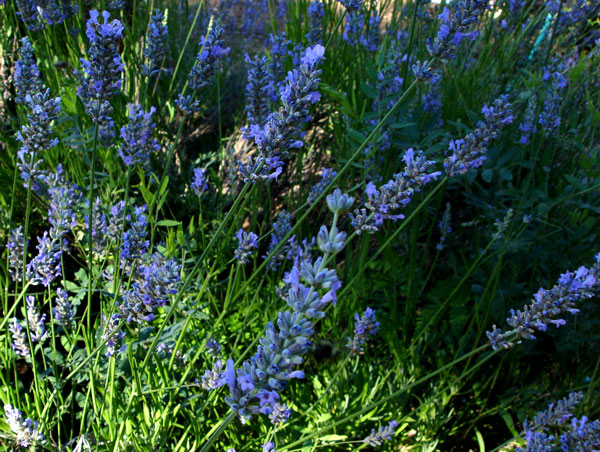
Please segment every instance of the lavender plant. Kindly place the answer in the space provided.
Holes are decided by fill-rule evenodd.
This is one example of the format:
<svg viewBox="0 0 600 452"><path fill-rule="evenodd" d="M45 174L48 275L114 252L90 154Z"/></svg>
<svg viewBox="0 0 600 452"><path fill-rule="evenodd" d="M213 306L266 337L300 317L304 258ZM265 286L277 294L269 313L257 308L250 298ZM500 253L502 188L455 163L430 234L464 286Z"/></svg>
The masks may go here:
<svg viewBox="0 0 600 452"><path fill-rule="evenodd" d="M590 253L597 227L597 137L598 59L594 2L550 2L542 6L520 1L407 2L215 0L152 4L109 1L103 13L66 0L0 2L0 236L3 243L0 285L0 372L5 422L0 422L2 447L56 450L262 450L407 448L456 450L500 447L508 420L525 418L523 397L548 387L568 393L575 385L590 397L575 396L555 404L525 425L526 450L553 448L588 450L596 448L597 426L575 409L592 409L598 382L594 304L599 264L562 275L554 288L537 292L531 306L510 312L508 332L494 327L487 344L480 344L489 320L530 281ZM496 352L567 321L565 314L586 310L566 336L534 345L546 359L535 359L528 348ZM485 106L479 123L476 109L501 93L508 94Z"/></svg>

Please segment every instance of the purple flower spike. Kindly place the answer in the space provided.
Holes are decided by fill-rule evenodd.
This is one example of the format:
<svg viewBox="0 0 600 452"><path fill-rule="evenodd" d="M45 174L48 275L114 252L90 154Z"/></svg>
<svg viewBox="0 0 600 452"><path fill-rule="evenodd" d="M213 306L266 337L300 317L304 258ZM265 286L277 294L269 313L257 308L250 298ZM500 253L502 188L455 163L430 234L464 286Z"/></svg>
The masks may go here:
<svg viewBox="0 0 600 452"><path fill-rule="evenodd" d="M362 346L368 341L371 336L375 336L378 331L380 323L376 320L375 313L375 309L367 308L362 316L355 314L355 323L354 336L351 340L349 337L346 347L350 349L352 353L358 353L363 352Z"/></svg>
<svg viewBox="0 0 600 452"><path fill-rule="evenodd" d="M594 293L600 289L600 259L597 259L595 264L589 268L581 266L574 272L568 271L560 276L555 286L549 290L541 288L534 294L532 303L521 310L511 310L507 322L513 329L505 334L493 324L493 330L486 333L490 343L495 350L501 348L509 348L515 344L509 341L505 337L515 334L517 338L517 343L521 343L521 339L535 339L534 330L546 331L548 324L553 323L557 328L567 322L558 316L568 313L573 314L578 313L577 302L584 299L592 297Z"/></svg>
<svg viewBox="0 0 600 452"><path fill-rule="evenodd" d="M119 149L119 155L127 167L139 163L146 167L150 165L150 153L160 151L160 146L157 140L152 137L155 124L152 117L156 110L153 106L149 112L145 112L140 105L129 105L129 123L121 128L120 135L125 144Z"/></svg>

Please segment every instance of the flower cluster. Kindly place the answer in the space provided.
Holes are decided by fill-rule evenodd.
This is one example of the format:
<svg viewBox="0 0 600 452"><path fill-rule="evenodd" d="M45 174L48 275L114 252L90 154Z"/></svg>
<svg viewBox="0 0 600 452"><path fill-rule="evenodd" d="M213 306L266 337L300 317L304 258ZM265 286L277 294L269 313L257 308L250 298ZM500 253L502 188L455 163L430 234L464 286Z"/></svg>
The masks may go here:
<svg viewBox="0 0 600 452"><path fill-rule="evenodd" d="M258 155L249 163L240 166L240 172L245 181L271 178L276 177L280 174L283 163L278 159L287 155L288 150L302 147L303 143L298 137L300 127L309 117L308 109L310 105L320 101L320 96L316 89L320 80L321 71L317 68L324 55L324 47L319 44L311 48L307 48L302 58L300 68L292 70L288 74L280 96L282 105L279 109L268 116L265 125L251 124L246 134L256 145L258 149Z"/></svg>
<svg viewBox="0 0 600 452"><path fill-rule="evenodd" d="M365 25L364 20L364 15L357 11L351 10L347 13L344 29L344 32L342 36L344 41L348 43L349 45L354 46L359 43L360 36Z"/></svg>
<svg viewBox="0 0 600 452"><path fill-rule="evenodd" d="M363 0L337 0L348 10L357 10L361 8L363 4Z"/></svg>
<svg viewBox="0 0 600 452"><path fill-rule="evenodd" d="M158 76L164 70L163 63L167 49L168 28L165 22L165 13L157 9L152 16L147 30L145 47L143 53L148 63L142 65L142 74L149 77Z"/></svg>
<svg viewBox="0 0 600 452"><path fill-rule="evenodd" d="M442 105L442 96L440 91L441 83L442 78L440 74L434 74L432 78L429 81L429 91L423 93L421 99L423 111L433 114L437 112L441 109Z"/></svg>
<svg viewBox="0 0 600 452"><path fill-rule="evenodd" d="M442 173L438 171L428 172L430 167L436 162L427 159L422 151L416 152L412 149L408 149L403 158L406 165L404 171L395 174L390 181L378 188L371 181L367 186L365 192L368 198L364 205L371 212L368 216L366 209L356 209L351 217L353 227L360 233L364 231L373 232L378 230L385 220L395 220L405 218L402 214L392 212L407 206L414 194L420 191L421 187L434 180Z"/></svg>
<svg viewBox="0 0 600 452"><path fill-rule="evenodd" d="M38 8L40 6L38 1L26 0L16 0L15 2L17 15L19 18L26 26L29 30L34 31L40 30L44 27L44 23L42 17Z"/></svg>
<svg viewBox="0 0 600 452"><path fill-rule="evenodd" d="M49 232L52 239L58 242L63 249L66 249L64 237L67 233L73 230L77 224L76 217L77 208L82 196L77 186L69 183L64 177L64 170L59 163L54 173L45 175L43 181L47 187L47 192L50 199L50 204L48 212L48 220L52 227Z"/></svg>
<svg viewBox="0 0 600 452"><path fill-rule="evenodd" d="M5 412L7 422L9 426L16 438L17 443L22 447L28 447L36 442L44 441L44 435L39 430L38 422L34 421L29 418L23 419L23 415L20 411L9 404L5 404L3 408Z"/></svg>
<svg viewBox="0 0 600 452"><path fill-rule="evenodd" d="M201 110L201 105L200 101L194 99L192 95L183 96L182 94L179 94L177 99L174 102L177 107L182 114L186 116L197 112Z"/></svg>
<svg viewBox="0 0 600 452"><path fill-rule="evenodd" d="M153 321L155 317L154 311L158 308L166 305L170 295L177 293L177 285L180 279L179 274L180 266L172 259L166 259L157 254L150 256L143 256L142 260L148 261L137 267L130 289L124 291L122 302L117 305L123 317L129 322L134 321L140 324Z"/></svg>
<svg viewBox="0 0 600 452"><path fill-rule="evenodd" d="M47 25L53 25L62 23L67 18L78 12L78 5L74 4L72 0L16 0L17 14L21 21L24 22L27 28L32 31L40 30Z"/></svg>
<svg viewBox="0 0 600 452"><path fill-rule="evenodd" d="M45 231L41 237L38 237L37 254L26 266L26 278L33 283L38 284L42 284L47 288L53 280L62 274L60 260L62 253L62 243L46 231Z"/></svg>
<svg viewBox="0 0 600 452"><path fill-rule="evenodd" d="M210 29L207 35L202 37L200 42L201 50L197 55L195 63L188 76L189 86L192 90L197 90L210 84L210 79L214 74L216 70L218 62L228 53L230 49L223 46L223 41L222 37L224 30L221 26L217 25Z"/></svg>
<svg viewBox="0 0 600 452"><path fill-rule="evenodd" d="M279 425L284 424L288 420L291 415L291 410L286 404L274 403L272 412L268 415L273 425Z"/></svg>
<svg viewBox="0 0 600 452"><path fill-rule="evenodd" d="M6 247L8 250L8 259L9 269L8 267L9 274L13 281L21 281L23 269L22 268L25 255L26 244L23 232L23 227L19 226L10 232Z"/></svg>
<svg viewBox="0 0 600 452"><path fill-rule="evenodd" d="M531 137L537 130L536 123L537 99L537 95L533 94L529 99L522 122L519 125L519 129L521 132L521 137L519 142L526 145L530 143Z"/></svg>
<svg viewBox="0 0 600 452"><path fill-rule="evenodd" d="M192 182L190 186L196 195L199 197L208 189L208 184L206 178L206 171L202 168L194 168L194 177Z"/></svg>
<svg viewBox="0 0 600 452"><path fill-rule="evenodd" d="M550 70L546 69L542 77L542 81L548 85L546 96L544 102L544 107L542 111L539 115L539 125L550 134L554 133L561 124L560 109L562 102L563 94L568 84L566 79L562 73L558 71L551 72Z"/></svg>
<svg viewBox="0 0 600 452"><path fill-rule="evenodd" d="M384 427L380 427L379 431L372 430L371 434L363 440L364 443L369 445L372 447L377 447L382 445L385 441L389 441L392 439L396 429L399 425L397 421L392 420Z"/></svg>
<svg viewBox="0 0 600 452"><path fill-rule="evenodd" d="M45 326L45 321L46 315L39 312L35 298L32 296L27 296L26 307L27 305L27 317L31 339L32 342L42 342L49 336Z"/></svg>
<svg viewBox="0 0 600 452"><path fill-rule="evenodd" d="M240 178L246 183L250 182L254 183L261 180L277 179L283 170L283 163L278 156L269 157L265 157L262 153L258 153L246 162L238 161L238 170Z"/></svg>
<svg viewBox="0 0 600 452"><path fill-rule="evenodd" d="M78 90L78 94L82 100L87 111L95 122L107 124L111 122L109 115L112 110L107 100L121 91L123 64L118 49L119 40L123 38L123 26L119 20L115 19L109 23L110 12L102 11L103 24L98 19L100 14L95 9L90 11L90 17L86 25L86 32L90 45L88 52L89 60L81 59L81 64L85 75L81 80L81 84Z"/></svg>
<svg viewBox="0 0 600 452"><path fill-rule="evenodd" d="M428 38L427 43L427 49L432 57L434 57L445 63L449 60L455 58L454 53L461 42L465 38L473 40L478 36L477 30L468 31L473 25L477 25L481 17L488 7L490 0L457 0L453 6L453 15L446 6L438 17L441 22L440 27L435 39Z"/></svg>
<svg viewBox="0 0 600 452"><path fill-rule="evenodd" d="M246 108L248 124L255 124L260 125L264 123L269 113L269 106L268 104L271 78L268 69L268 60L265 56L261 57L257 56L251 58L246 55L246 61L248 72L248 81L246 87Z"/></svg>
<svg viewBox="0 0 600 452"><path fill-rule="evenodd" d="M107 350L104 355L109 358L125 350L126 346L123 340L125 337L126 333L119 329L121 318L120 314L113 314L108 318L103 314L104 331L101 337L102 341L107 341L106 344Z"/></svg>
<svg viewBox="0 0 600 452"><path fill-rule="evenodd" d="M590 268L581 266L574 272L568 271L560 276L557 283L552 289L548 290L541 288L534 294L532 303L524 307L523 311L519 310L511 310L507 322L513 329L505 334L493 324L493 330L486 333L494 350L501 347L508 348L515 345L506 338L515 335L518 339L517 344L523 339L535 339L534 330L546 331L549 324L554 324L557 328L567 323L561 316L566 313L574 314L578 313L577 302L583 299L590 298L599 287L600 283L600 252L596 257L596 263Z"/></svg>
<svg viewBox="0 0 600 452"><path fill-rule="evenodd" d="M231 359L227 361L224 379L230 390L230 396L226 397L227 404L244 419L249 419L256 413L273 414L280 397L279 392L285 388L288 380L305 377L303 372L295 368L304 362L302 356L310 349L310 337L315 333L312 319L325 317L324 309L326 305L336 299L335 295L341 284L334 270L327 270L324 266L325 261L321 260L318 267L319 274L326 274L327 278L305 279L303 275L311 270L304 272L296 266L285 276L286 291L285 300L291 310L279 312L277 324L268 323L265 336L259 340L260 344L255 355L243 363L241 368L236 370ZM327 292L323 295L319 292L321 288ZM322 280L317 284L316 279Z"/></svg>
<svg viewBox="0 0 600 452"><path fill-rule="evenodd" d="M561 33L567 28L574 27L576 33L578 26L584 27L588 22L588 20L595 20L600 12L600 6L596 2L592 2L577 0L567 0L562 2L559 0L548 0L545 4L548 11L557 18L557 28Z"/></svg>
<svg viewBox="0 0 600 452"><path fill-rule="evenodd" d="M380 323L376 319L375 313L376 311L368 307L367 307L363 315L355 314L355 321L354 336L351 340L349 337L346 347L350 349L352 353L359 353L363 351L362 346L368 341L371 336L375 336L378 331Z"/></svg>
<svg viewBox="0 0 600 452"><path fill-rule="evenodd" d="M146 206L138 206L134 208L134 215L125 215L125 219L129 224L129 229L123 233L120 251L121 263L121 268L130 271L135 261L141 258L148 248L150 244L147 238L148 231L147 230L148 222L145 214Z"/></svg>
<svg viewBox="0 0 600 452"><path fill-rule="evenodd" d="M225 382L223 370L224 368L224 363L222 359L218 358L214 361L212 370L206 369L204 373L201 377L201 384L200 382L202 388L209 391L221 387Z"/></svg>
<svg viewBox="0 0 600 452"><path fill-rule="evenodd" d="M246 232L241 229L237 232L236 237L239 243L234 253L235 259L241 264L245 264L249 262L249 257L252 253L252 250L258 246L258 237L255 233L251 232Z"/></svg>
<svg viewBox="0 0 600 452"><path fill-rule="evenodd" d="M70 304L69 300L69 296L67 292L61 288L57 288L57 296L53 310L54 321L60 325L65 329L70 329L74 327L75 321L75 308Z"/></svg>
<svg viewBox="0 0 600 452"><path fill-rule="evenodd" d="M447 174L453 176L466 173L468 169L480 167L486 159L486 153L488 149L489 142L497 137L500 129L504 126L509 124L513 121L512 106L508 101L507 95L503 95L494 101L492 106L484 106L482 110L485 120L478 123L476 129L463 139L451 140L449 147L451 155L446 158L444 162L444 166Z"/></svg>
<svg viewBox="0 0 600 452"><path fill-rule="evenodd" d="M279 97L279 92L282 88L286 74L285 67L285 62L290 53L287 48L291 43L285 32L279 32L281 33L270 34L268 43L270 48L269 51L270 60L268 66L270 77L270 85L269 89L271 102L276 102Z"/></svg>
<svg viewBox="0 0 600 452"><path fill-rule="evenodd" d="M286 386L288 381L295 378L304 378L304 372L296 368L304 362L303 356L309 349L311 344L310 339L314 332L313 320L325 317L324 309L331 302L336 303L336 293L342 285L335 270L326 268L327 257L331 254L327 253L313 261L308 257L301 262L296 261L292 269L285 274L283 296L290 310L279 312L276 324L269 322L266 327L265 336L260 339L256 354L244 362L239 369L235 369L233 360L229 358L218 385L227 384L231 394L225 399L228 404L243 420L248 420L256 413L269 414L274 423L282 422L289 417L288 408L279 403L280 393ZM336 231L335 222L338 214L334 211L334 223L331 229Z"/></svg>
<svg viewBox="0 0 600 452"><path fill-rule="evenodd" d="M548 409L537 414L531 423L526 421L524 425L524 438L527 443L524 448L518 447L516 452L531 452L555 450L572 451L586 451L597 450L600 446L600 420L590 421L587 416L583 416L579 419L574 416L575 409L583 398L583 394L579 392L572 392L567 397L549 405ZM550 430L556 434L550 434Z"/></svg>
<svg viewBox="0 0 600 452"><path fill-rule="evenodd" d="M119 150L119 155L127 167L141 162L144 167L149 166L151 152L161 150L157 140L151 136L156 125L155 124L152 117L156 110L153 106L149 112L145 112L140 105L129 104L129 123L121 128L120 135L125 144Z"/></svg>
<svg viewBox="0 0 600 452"><path fill-rule="evenodd" d="M377 15L374 15L369 18L368 28L366 33L361 36L360 41L364 48L370 52L375 52L379 49L380 41L380 29L381 17Z"/></svg>
<svg viewBox="0 0 600 452"><path fill-rule="evenodd" d="M51 98L49 88L43 92L37 92L32 95L28 94L24 97L30 112L27 116L29 126L22 126L20 132L17 133L17 138L20 142L21 146L17 154L18 161L17 164L21 174L21 178L26 182L30 181L35 189L37 180L42 174L40 167L41 162L38 158L40 153L58 145L58 139L52 137L53 133L53 123L60 113L61 107L61 98Z"/></svg>
<svg viewBox="0 0 600 452"><path fill-rule="evenodd" d="M34 51L29 39L26 37L22 39L22 45L19 50L20 59L15 63L14 80L16 91L15 101L20 104L25 103L27 95L33 96L36 93L43 92L44 85L41 79L40 73L34 58Z"/></svg>
<svg viewBox="0 0 600 452"><path fill-rule="evenodd" d="M325 14L324 3L319 0L310 3L308 7L309 27L309 31L306 36L307 40L310 45L314 45L322 42L322 38L323 32L322 28L323 26L323 18Z"/></svg>
<svg viewBox="0 0 600 452"><path fill-rule="evenodd" d="M284 210L279 213L276 221L272 225L273 229L267 253L263 258L267 258L268 255L272 253L279 244L292 228L291 219L291 214ZM287 243L280 247L276 254L272 256L267 265L269 269L276 270L280 266L282 262L289 259L294 249L295 236L291 236L288 240Z"/></svg>
<svg viewBox="0 0 600 452"><path fill-rule="evenodd" d="M28 359L31 355L31 351L29 345L27 334L18 320L18 319L13 317L9 326L9 331L11 334L13 340L12 345L13 350L20 356Z"/></svg>
<svg viewBox="0 0 600 452"><path fill-rule="evenodd" d="M98 256L104 256L110 253L110 246L115 244L120 240L124 222L129 223L132 219L131 215L125 215L125 204L122 200L112 206L107 210L104 204L97 196L93 210L94 214L91 226L89 220L89 215L85 215L85 220L86 228L92 228L92 238L93 252ZM140 223L143 220L139 219Z"/></svg>

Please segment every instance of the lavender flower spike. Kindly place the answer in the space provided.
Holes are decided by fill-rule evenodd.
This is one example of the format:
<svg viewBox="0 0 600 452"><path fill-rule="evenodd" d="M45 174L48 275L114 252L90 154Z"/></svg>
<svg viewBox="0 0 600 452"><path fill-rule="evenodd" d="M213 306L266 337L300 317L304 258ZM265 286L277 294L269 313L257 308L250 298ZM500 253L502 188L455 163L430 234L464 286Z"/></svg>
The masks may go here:
<svg viewBox="0 0 600 452"><path fill-rule="evenodd" d="M163 62L167 48L168 29L165 20L165 13L156 9L148 26L145 45L143 54L149 64L142 64L142 74L149 77L157 76L161 73Z"/></svg>
<svg viewBox="0 0 600 452"><path fill-rule="evenodd" d="M116 19L109 23L110 12L105 11L101 12L104 23L98 22L99 14L95 9L90 11L90 18L87 22L86 34L90 42L90 47L88 53L90 60L81 60L82 67L89 80L89 93L94 100L106 100L119 92L121 88L121 76L124 66L117 49L118 42L122 37L123 25Z"/></svg>
<svg viewBox="0 0 600 452"><path fill-rule="evenodd" d="M12 346L15 351L18 355L22 357L27 358L31 357L31 352L27 336L23 328L19 322L16 318L12 318L11 321L12 322L9 326L9 332L11 333L13 340Z"/></svg>
<svg viewBox="0 0 600 452"><path fill-rule="evenodd" d="M362 346L369 340L370 336L376 335L378 331L380 323L376 319L374 310L368 307L367 308L362 316L355 314L355 323L354 336L351 340L349 337L346 347L350 349L352 353L359 353L363 351Z"/></svg>
<svg viewBox="0 0 600 452"><path fill-rule="evenodd" d="M262 124L269 114L269 109L268 105L270 85L270 76L267 69L268 60L265 56L261 57L256 56L251 58L246 55L246 62L248 70L248 81L246 87L246 109L248 120L248 124Z"/></svg>
<svg viewBox="0 0 600 452"><path fill-rule="evenodd" d="M69 184L64 178L64 172L60 163L56 169L55 173L49 175L44 178L44 182L48 185L48 192L50 196L50 204L48 212L48 217L49 223L53 226L50 230L52 239L56 240L60 243L68 232L74 229L77 224L76 217L77 206L83 195L78 191L77 186Z"/></svg>
<svg viewBox="0 0 600 452"><path fill-rule="evenodd" d="M60 242L51 238L56 235L51 232L45 231L42 237L38 237L39 244L36 248L39 253L27 264L26 273L26 278L37 284L43 284L46 288L57 277L61 275L60 258L62 254Z"/></svg>
<svg viewBox="0 0 600 452"><path fill-rule="evenodd" d="M200 42L201 50L196 57L196 61L188 76L189 86L192 90L197 90L210 84L210 78L214 75L218 63L220 59L227 55L230 49L223 46L223 41L222 37L224 30L221 26L215 25L208 33L206 37L202 37Z"/></svg>
<svg viewBox="0 0 600 452"><path fill-rule="evenodd" d="M13 433L15 434L17 443L22 447L28 447L36 442L43 441L45 436L39 431L38 422L28 418L24 420L22 414L18 409L12 407L10 404L5 404L4 409L6 417L6 420Z"/></svg>
<svg viewBox="0 0 600 452"><path fill-rule="evenodd" d="M591 451L600 449L600 420L590 421L585 415L578 419L574 416L575 409L584 397L582 392L572 392L565 398L550 404L547 410L537 413L532 423L527 420L524 424L524 438L527 443L525 448L516 447L517 452L535 452L555 450L570 451ZM547 434L550 430L554 435Z"/></svg>
<svg viewBox="0 0 600 452"><path fill-rule="evenodd" d="M347 10L358 10L362 7L363 3L363 0L338 0L338 2L342 4Z"/></svg>
<svg viewBox="0 0 600 452"><path fill-rule="evenodd" d="M103 314L104 332L101 337L102 341L109 339L106 344L107 350L104 355L109 358L125 350L127 346L122 341L125 336L125 332L118 329L121 317L117 314L113 314L108 320Z"/></svg>
<svg viewBox="0 0 600 452"><path fill-rule="evenodd" d="M321 72L317 67L324 57L325 48L319 44L306 49L301 60L300 68L289 71L280 97L282 105L279 109L269 115L264 125L252 124L246 133L247 137L253 140L258 149L258 155L247 164L240 167L240 172L245 181L277 177L281 172L282 163L279 159L285 157L288 151L303 146L303 142L298 139L299 129L303 122L307 120L309 116L308 107L320 100L320 95L316 90Z"/></svg>
<svg viewBox="0 0 600 452"><path fill-rule="evenodd" d="M44 86L41 78L40 73L34 58L34 51L30 41L26 36L22 40L22 45L19 50L20 58L15 65L14 81L16 92L15 101L19 104L23 104L27 95L31 95L43 91Z"/></svg>
<svg viewBox="0 0 600 452"><path fill-rule="evenodd" d="M315 333L312 319L324 317L327 304L336 300L336 293L341 286L335 271L324 268L323 259L314 262L304 261L301 269L296 265L285 276L286 292L285 299L290 310L280 312L276 324L268 322L264 337L259 340L260 344L255 355L243 363L241 368L236 370L232 359L228 360L224 376L224 380L230 389L230 395L225 399L228 404L242 419L247 420L257 413L272 415L276 410L281 411L279 392L285 388L289 379L304 378L304 372L295 368L304 362L303 356L309 349L310 337ZM315 275L315 267L320 274Z"/></svg>
<svg viewBox="0 0 600 452"><path fill-rule="evenodd" d="M25 24L28 29L32 31L35 31L43 29L45 25L39 10L39 5L37 1L27 0L16 0L15 3L17 15L21 21Z"/></svg>
<svg viewBox="0 0 600 452"><path fill-rule="evenodd" d="M311 187L311 190L307 198L307 202L310 204L314 204L314 203L321 194L327 187L331 182L335 176L336 176L337 172L333 170L328 168L323 168L321 175L321 180Z"/></svg>
<svg viewBox="0 0 600 452"><path fill-rule="evenodd" d="M473 40L478 36L478 32L474 30L469 31L470 26L475 25L479 22L480 18L489 6L489 0L459 0L453 4L453 13L451 17L449 8L444 8L443 12L437 17L441 23L438 33L433 41L430 37L427 41L427 49L432 57L437 58L444 63L451 59L455 58L454 52L463 39L467 38Z"/></svg>
<svg viewBox="0 0 600 452"><path fill-rule="evenodd" d="M123 302L116 304L123 316L129 322L134 321L140 324L146 322L152 322L155 317L155 310L167 304L170 295L177 293L177 287L179 280L179 272L180 266L176 264L174 260L170 259L168 260L157 254L148 257L149 262L141 266L138 270L130 289L123 292Z"/></svg>
<svg viewBox="0 0 600 452"><path fill-rule="evenodd" d="M308 7L309 24L310 26L309 31L306 36L309 44L313 45L322 42L323 28L323 18L325 14L325 6L323 2L319 0L317 0L310 3Z"/></svg>
<svg viewBox="0 0 600 452"><path fill-rule="evenodd" d="M548 290L541 288L534 296L532 303L524 307L523 311L518 311L511 310L507 322L513 329L505 334L493 324L493 330L486 333L490 343L495 350L501 347L508 348L515 345L505 338L516 334L519 344L524 339L535 339L534 328L540 331L546 331L549 324L554 324L557 328L566 323L561 315L567 313L575 314L579 312L576 303L580 300L592 297L594 293L600 289L600 252L596 257L596 263L589 269L583 266L579 267L575 272L568 271L560 276L557 283L552 289Z"/></svg>
<svg viewBox="0 0 600 452"><path fill-rule="evenodd" d="M84 75L81 79L81 84L78 88L77 92L93 121L103 125L110 124L111 120L110 115L112 108L107 100L121 91L122 75L124 67L118 49L118 44L122 37L123 26L117 18L109 23L110 12L105 11L101 12L105 23L98 22L99 14L95 9L90 11L90 18L87 22L86 34L90 43L88 54L89 60L81 59L81 63Z"/></svg>
<svg viewBox="0 0 600 452"><path fill-rule="evenodd" d="M368 437L363 440L363 442L373 447L381 446L385 441L389 441L392 439L396 429L399 425L397 421L393 420L388 423L385 427L381 427L377 432L373 429L371 433Z"/></svg>
<svg viewBox="0 0 600 452"><path fill-rule="evenodd" d="M199 197L208 189L208 184L206 178L206 173L204 169L200 168L194 168L194 178L190 186L194 190L195 194Z"/></svg>
<svg viewBox="0 0 600 452"><path fill-rule="evenodd" d="M251 232L246 232L240 229L236 235L239 243L235 251L234 255L237 261L241 264L245 264L249 262L249 257L252 253L252 250L258 246L258 237L255 233Z"/></svg>
<svg viewBox="0 0 600 452"><path fill-rule="evenodd" d="M75 323L75 310L69 302L69 298L68 293L64 290L58 287L57 292L57 297L55 300L55 306L53 309L54 321L66 329L70 329L74 327Z"/></svg>
<svg viewBox="0 0 600 452"><path fill-rule="evenodd" d="M31 342L42 342L48 337L48 333L45 326L45 314L40 315L35 298L32 296L27 296L27 316L31 338Z"/></svg>
<svg viewBox="0 0 600 452"><path fill-rule="evenodd" d="M481 166L486 159L485 155L488 149L489 142L498 137L500 129L504 126L509 124L513 121L512 106L508 101L508 97L505 94L496 99L491 107L484 106L482 110L485 120L478 123L476 129L463 139L456 140L452 140L449 145L450 156L445 159L444 166L447 174L453 176L466 173L471 168L476 168Z"/></svg>
<svg viewBox="0 0 600 452"><path fill-rule="evenodd" d="M23 227L20 226L10 232L6 248L8 249L9 273L13 281L22 281L22 269L26 246L25 240L23 234Z"/></svg>
<svg viewBox="0 0 600 452"><path fill-rule="evenodd" d="M378 189L371 181L367 186L365 192L368 198L364 206L373 213L367 215L366 209L357 209L350 215L353 226L359 233L363 231L373 232L378 230L385 220L393 220L404 219L404 214L391 212L406 207L414 194L420 191L421 187L434 180L442 173L438 171L428 172L435 162L427 159L422 151L416 152L412 149L408 149L403 158L406 165L404 171L394 175L392 179Z"/></svg>
<svg viewBox="0 0 600 452"><path fill-rule="evenodd" d="M139 105L130 104L129 109L129 123L121 128L120 135L124 142L124 146L119 149L119 155L127 167L141 162L146 168L149 165L151 152L161 150L157 140L151 137L155 126L152 116L156 110L153 106L148 113Z"/></svg>
<svg viewBox="0 0 600 452"><path fill-rule="evenodd" d="M52 125L60 112L61 108L61 98L51 98L49 88L43 92L37 92L32 95L27 94L25 100L31 112L27 117L29 122L28 126L22 126L20 132L17 133L17 139L21 142L21 146L17 154L18 160L17 164L21 174L21 178L26 182L31 179L33 184L43 174L39 168L40 163L39 154L44 151L56 146L58 143L58 139L52 137L53 131Z"/></svg>

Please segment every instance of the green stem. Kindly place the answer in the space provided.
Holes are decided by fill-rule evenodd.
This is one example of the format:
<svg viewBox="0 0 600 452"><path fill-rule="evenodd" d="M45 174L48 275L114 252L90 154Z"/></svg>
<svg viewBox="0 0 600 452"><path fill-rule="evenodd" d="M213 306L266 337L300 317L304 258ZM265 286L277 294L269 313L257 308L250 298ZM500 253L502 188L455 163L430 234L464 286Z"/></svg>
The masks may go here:
<svg viewBox="0 0 600 452"><path fill-rule="evenodd" d="M86 322L88 331L91 335L91 315L92 295L93 273L93 231L94 199L94 186L95 172L94 170L97 145L98 141L99 125L98 121L95 121L94 137L92 151L90 166L89 177L90 184L88 200L89 205L88 228L88 285L87 298L88 304L86 308ZM100 108L100 100L97 101L97 112ZM90 336L88 339L90 345L92 339Z"/></svg>
<svg viewBox="0 0 600 452"><path fill-rule="evenodd" d="M174 84L176 80L179 69L183 56L191 38L194 29L201 9L205 0L201 0L198 5L195 15L189 30L183 47L180 52L174 71L171 78L171 82L169 88L169 93L171 93Z"/></svg>
<svg viewBox="0 0 600 452"><path fill-rule="evenodd" d="M221 435L229 425L235 418L235 412L231 411L225 419L224 418L214 432L200 450L199 452L207 452L211 450L213 444Z"/></svg>

